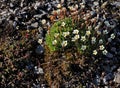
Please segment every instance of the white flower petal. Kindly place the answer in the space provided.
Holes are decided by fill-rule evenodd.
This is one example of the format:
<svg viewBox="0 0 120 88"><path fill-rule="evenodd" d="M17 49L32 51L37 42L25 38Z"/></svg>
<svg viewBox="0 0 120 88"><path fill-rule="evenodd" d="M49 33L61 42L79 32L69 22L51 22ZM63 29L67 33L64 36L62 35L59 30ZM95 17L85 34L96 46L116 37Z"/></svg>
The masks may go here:
<svg viewBox="0 0 120 88"><path fill-rule="evenodd" d="M86 45L82 45L81 48L83 51L86 50Z"/></svg>
<svg viewBox="0 0 120 88"><path fill-rule="evenodd" d="M61 22L63 23L60 25L64 27L65 26L65 22Z"/></svg>
<svg viewBox="0 0 120 88"><path fill-rule="evenodd" d="M102 45L100 46L99 47L100 50L104 50L105 47Z"/></svg>
<svg viewBox="0 0 120 88"><path fill-rule="evenodd" d="M64 41L61 43L62 47L66 47L67 45L67 41Z"/></svg>
<svg viewBox="0 0 120 88"><path fill-rule="evenodd" d="M86 37L85 36L81 36L81 40L84 42L86 39Z"/></svg>
<svg viewBox="0 0 120 88"><path fill-rule="evenodd" d="M38 43L41 44L42 44L43 40L44 39L38 39Z"/></svg>
<svg viewBox="0 0 120 88"><path fill-rule="evenodd" d="M55 40L51 42L53 43L51 44L56 45L57 44L57 40Z"/></svg>
<svg viewBox="0 0 120 88"><path fill-rule="evenodd" d="M94 50L93 53L93 55L97 55L98 51L97 53L97 50Z"/></svg>
<svg viewBox="0 0 120 88"><path fill-rule="evenodd" d="M113 39L115 38L115 34L111 34L110 38Z"/></svg>
<svg viewBox="0 0 120 88"><path fill-rule="evenodd" d="M79 32L79 30L75 29L74 31L73 29L73 34L78 34Z"/></svg>
<svg viewBox="0 0 120 88"><path fill-rule="evenodd" d="M106 50L102 51L103 55L107 55L108 51L105 49Z"/></svg>

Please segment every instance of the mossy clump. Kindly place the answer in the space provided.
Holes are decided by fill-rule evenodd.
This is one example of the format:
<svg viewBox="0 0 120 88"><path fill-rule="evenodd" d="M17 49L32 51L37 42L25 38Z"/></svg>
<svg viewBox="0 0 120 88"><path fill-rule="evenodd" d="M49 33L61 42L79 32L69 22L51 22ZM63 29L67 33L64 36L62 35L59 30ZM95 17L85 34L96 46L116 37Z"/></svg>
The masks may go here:
<svg viewBox="0 0 120 88"><path fill-rule="evenodd" d="M71 18L66 18L64 19L59 21L53 24L52 28L51 26L50 32L49 30L46 36L46 43L50 50L51 51L56 51L62 49L63 46L65 49L66 43L68 48L69 46L70 48L71 44L67 42L70 42L68 41L70 37L70 33L73 29L75 26L73 23Z"/></svg>
<svg viewBox="0 0 120 88"><path fill-rule="evenodd" d="M71 48L72 50L74 47L75 51L77 48L77 53L78 51L81 55L85 56L89 56L94 55L92 56L99 55L106 55L108 53L105 47L106 43L108 42L106 38L106 37L108 33L108 31L106 30L101 30L103 31L96 30L96 28L92 26L86 26L84 19L83 21L82 19L76 22L75 22L70 18L66 18L64 19L59 21L53 24L53 25L46 35L46 44L50 50L50 51L54 52L55 51L59 51L69 49Z"/></svg>

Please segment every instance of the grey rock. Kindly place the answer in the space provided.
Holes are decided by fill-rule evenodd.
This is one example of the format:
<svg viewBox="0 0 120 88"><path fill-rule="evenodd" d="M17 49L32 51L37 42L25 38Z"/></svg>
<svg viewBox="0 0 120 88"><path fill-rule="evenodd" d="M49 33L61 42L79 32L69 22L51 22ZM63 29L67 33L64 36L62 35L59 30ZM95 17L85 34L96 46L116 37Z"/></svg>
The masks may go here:
<svg viewBox="0 0 120 88"><path fill-rule="evenodd" d="M94 1L94 5L97 6L100 4L96 1L95 3Z"/></svg>
<svg viewBox="0 0 120 88"><path fill-rule="evenodd" d="M116 49L117 48L113 47L111 49L112 52L116 53Z"/></svg>
<svg viewBox="0 0 120 88"><path fill-rule="evenodd" d="M39 33L43 33L43 28L41 27L38 28L39 32Z"/></svg>
<svg viewBox="0 0 120 88"><path fill-rule="evenodd" d="M116 72L118 73L115 73L114 82L116 83L120 83L120 72Z"/></svg>
<svg viewBox="0 0 120 88"><path fill-rule="evenodd" d="M44 12L46 11L40 10L38 11L42 14L37 14L32 17L38 18L41 18L48 13Z"/></svg>
<svg viewBox="0 0 120 88"><path fill-rule="evenodd" d="M108 1L107 1L105 2L101 5L101 7L102 9L106 7L108 3Z"/></svg>
<svg viewBox="0 0 120 88"><path fill-rule="evenodd" d="M14 7L13 3L10 3L10 7Z"/></svg>
<svg viewBox="0 0 120 88"><path fill-rule="evenodd" d="M120 67L116 70L119 72L120 72Z"/></svg>
<svg viewBox="0 0 120 88"><path fill-rule="evenodd" d="M120 1L115 1L113 4L117 6L120 6Z"/></svg>
<svg viewBox="0 0 120 88"><path fill-rule="evenodd" d="M105 76L107 81L112 80L114 77L115 76L111 73L110 73Z"/></svg>
<svg viewBox="0 0 120 88"><path fill-rule="evenodd" d="M106 55L108 58L113 58L113 54L109 53Z"/></svg>
<svg viewBox="0 0 120 88"><path fill-rule="evenodd" d="M91 16L95 16L96 14L96 12L94 11L92 11L90 12Z"/></svg>
<svg viewBox="0 0 120 88"><path fill-rule="evenodd" d="M114 65L114 66L111 67L111 71L115 70L117 68L118 67Z"/></svg>
<svg viewBox="0 0 120 88"><path fill-rule="evenodd" d="M43 39L43 35L40 33L41 34L37 34L37 38L39 39Z"/></svg>
<svg viewBox="0 0 120 88"><path fill-rule="evenodd" d="M44 53L44 49L42 45L38 45L35 51L37 54L43 54Z"/></svg>
<svg viewBox="0 0 120 88"><path fill-rule="evenodd" d="M39 25L38 22L34 22L36 23L32 23L31 26L34 28L38 28Z"/></svg>

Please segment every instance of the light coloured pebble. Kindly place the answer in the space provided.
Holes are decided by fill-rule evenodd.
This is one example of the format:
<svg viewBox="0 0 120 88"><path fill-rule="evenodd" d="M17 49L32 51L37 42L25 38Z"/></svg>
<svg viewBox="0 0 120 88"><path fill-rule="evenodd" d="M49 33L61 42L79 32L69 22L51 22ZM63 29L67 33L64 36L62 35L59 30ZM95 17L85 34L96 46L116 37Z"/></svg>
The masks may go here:
<svg viewBox="0 0 120 88"><path fill-rule="evenodd" d="M108 1L107 1L105 2L101 5L101 8L104 9L108 3Z"/></svg>
<svg viewBox="0 0 120 88"><path fill-rule="evenodd" d="M61 4L58 4L57 7L58 9L62 7Z"/></svg>
<svg viewBox="0 0 120 88"><path fill-rule="evenodd" d="M96 1L95 3L94 1L94 5L97 6L100 4Z"/></svg>
<svg viewBox="0 0 120 88"><path fill-rule="evenodd" d="M117 83L119 83L120 85L120 72L119 72L115 74L114 82Z"/></svg>

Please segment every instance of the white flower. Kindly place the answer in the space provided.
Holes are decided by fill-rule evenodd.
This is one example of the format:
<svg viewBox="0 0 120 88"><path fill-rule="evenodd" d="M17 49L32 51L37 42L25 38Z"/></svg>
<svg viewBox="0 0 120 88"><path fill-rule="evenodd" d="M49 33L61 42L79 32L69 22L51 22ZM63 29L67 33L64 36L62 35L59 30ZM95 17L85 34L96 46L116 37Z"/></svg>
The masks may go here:
<svg viewBox="0 0 120 88"><path fill-rule="evenodd" d="M91 30L92 28L92 26L88 26L88 30Z"/></svg>
<svg viewBox="0 0 120 88"><path fill-rule="evenodd" d="M65 22L62 22L61 26L64 27L65 26Z"/></svg>
<svg viewBox="0 0 120 88"><path fill-rule="evenodd" d="M99 44L102 44L103 42L103 40L101 38L99 41Z"/></svg>
<svg viewBox="0 0 120 88"><path fill-rule="evenodd" d="M41 44L42 44L43 40L44 39L38 39L38 43Z"/></svg>
<svg viewBox="0 0 120 88"><path fill-rule="evenodd" d="M46 24L46 20L44 19L42 19L41 23L44 24Z"/></svg>
<svg viewBox="0 0 120 88"><path fill-rule="evenodd" d="M62 47L68 46L67 45L67 41L64 41L61 43Z"/></svg>
<svg viewBox="0 0 120 88"><path fill-rule="evenodd" d="M75 35L72 39L72 41L75 41L79 39L81 37L79 35Z"/></svg>
<svg viewBox="0 0 120 88"><path fill-rule="evenodd" d="M86 45L82 45L81 48L83 51L86 49Z"/></svg>
<svg viewBox="0 0 120 88"><path fill-rule="evenodd" d="M44 73L43 69L39 67L39 69L36 65L34 68L34 72L37 74L44 74Z"/></svg>
<svg viewBox="0 0 120 88"><path fill-rule="evenodd" d="M69 35L71 33L69 32L63 32L63 36L65 37Z"/></svg>
<svg viewBox="0 0 120 88"><path fill-rule="evenodd" d="M105 47L102 45L100 46L99 47L100 50L104 50Z"/></svg>
<svg viewBox="0 0 120 88"><path fill-rule="evenodd" d="M80 37L79 35L75 35L74 37L77 41Z"/></svg>
<svg viewBox="0 0 120 88"><path fill-rule="evenodd" d="M57 40L55 40L51 42L53 43L51 44L56 45L57 44Z"/></svg>
<svg viewBox="0 0 120 88"><path fill-rule="evenodd" d="M74 31L73 29L73 34L78 34L79 32L79 30L75 29Z"/></svg>
<svg viewBox="0 0 120 88"><path fill-rule="evenodd" d="M108 34L108 30L103 30L103 34Z"/></svg>
<svg viewBox="0 0 120 88"><path fill-rule="evenodd" d="M106 50L102 51L103 55L107 55L108 51L105 49Z"/></svg>
<svg viewBox="0 0 120 88"><path fill-rule="evenodd" d="M56 39L59 35L59 33L55 33L54 36Z"/></svg>
<svg viewBox="0 0 120 88"><path fill-rule="evenodd" d="M86 37L85 36L81 36L81 40L84 42L86 39Z"/></svg>
<svg viewBox="0 0 120 88"><path fill-rule="evenodd" d="M97 53L97 50L94 50L93 53L93 55L97 55L98 51Z"/></svg>
<svg viewBox="0 0 120 88"><path fill-rule="evenodd" d="M38 71L40 74L44 74L44 73L43 69L39 67L38 70Z"/></svg>
<svg viewBox="0 0 120 88"><path fill-rule="evenodd" d="M97 34L100 35L101 33L101 31L97 31Z"/></svg>
<svg viewBox="0 0 120 88"><path fill-rule="evenodd" d="M90 30L86 31L86 35L88 36L92 33L89 31Z"/></svg>
<svg viewBox="0 0 120 88"><path fill-rule="evenodd" d="M115 34L111 34L110 38L113 39L115 38Z"/></svg>
<svg viewBox="0 0 120 88"><path fill-rule="evenodd" d="M96 40L96 37L92 37L92 41L91 39L92 44L95 44Z"/></svg>

